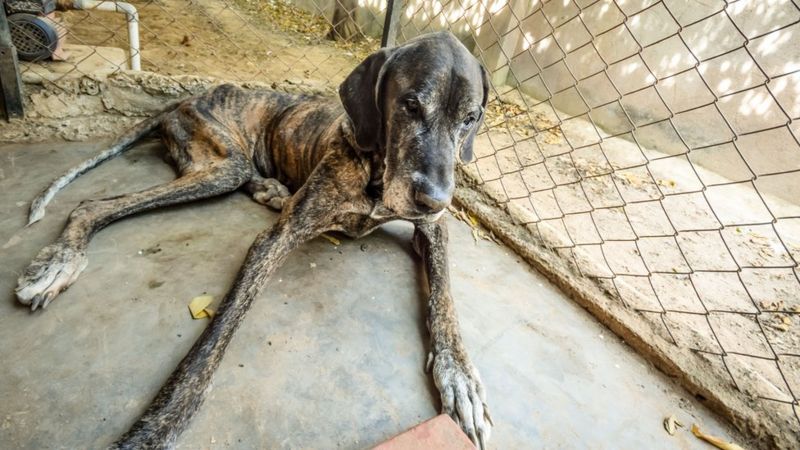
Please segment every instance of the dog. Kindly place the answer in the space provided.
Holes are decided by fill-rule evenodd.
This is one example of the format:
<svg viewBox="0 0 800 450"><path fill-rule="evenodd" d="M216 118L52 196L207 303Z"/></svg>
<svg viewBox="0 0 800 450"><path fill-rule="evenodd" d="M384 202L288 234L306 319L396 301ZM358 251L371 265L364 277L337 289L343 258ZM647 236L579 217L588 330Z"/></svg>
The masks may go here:
<svg viewBox="0 0 800 450"><path fill-rule="evenodd" d="M47 204L62 187L87 171L126 150L145 135L159 134L179 175L173 181L138 192L97 200L82 201L70 214L59 239L43 248L19 278L15 296L33 311L46 308L59 293L70 286L87 264L86 250L92 236L107 225L126 216L159 207L212 197L244 188L257 202L281 211L276 225L258 235L214 318L138 420L111 448L171 448L200 406L226 348L253 301L271 275L293 249L324 232L337 231L357 239L388 221L402 219L414 223L413 247L422 260L429 290L427 323L431 339L427 364L441 397L442 411L454 419L478 448L484 449L492 427L483 384L463 345L449 286L447 254L447 231L441 215L452 200L457 159L471 161L475 136L482 123L490 86L487 73L475 57L449 32L422 35L400 46L382 49L370 55L348 75L339 88L340 101L320 96L293 95L268 91L246 91L229 84L171 105L123 134L111 147L59 177L30 204L29 224L42 218Z"/></svg>

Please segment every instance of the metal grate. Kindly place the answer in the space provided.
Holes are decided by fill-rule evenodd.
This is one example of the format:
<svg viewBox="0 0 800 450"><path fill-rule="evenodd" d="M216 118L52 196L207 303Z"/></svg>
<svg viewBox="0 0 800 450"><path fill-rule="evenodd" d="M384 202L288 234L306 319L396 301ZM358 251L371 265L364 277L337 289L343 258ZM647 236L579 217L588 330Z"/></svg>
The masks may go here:
<svg viewBox="0 0 800 450"><path fill-rule="evenodd" d="M48 25L40 19L34 16L23 14L23 19L11 20L9 24L12 39L12 43L20 56L26 59L39 59L47 57L51 54L55 43L56 37L54 33L48 33L44 27Z"/></svg>
<svg viewBox="0 0 800 450"><path fill-rule="evenodd" d="M28 53L32 54L40 51L42 47L46 47L47 38L44 32L33 24L24 22L22 23L15 23L12 27L12 37L14 45L19 53Z"/></svg>

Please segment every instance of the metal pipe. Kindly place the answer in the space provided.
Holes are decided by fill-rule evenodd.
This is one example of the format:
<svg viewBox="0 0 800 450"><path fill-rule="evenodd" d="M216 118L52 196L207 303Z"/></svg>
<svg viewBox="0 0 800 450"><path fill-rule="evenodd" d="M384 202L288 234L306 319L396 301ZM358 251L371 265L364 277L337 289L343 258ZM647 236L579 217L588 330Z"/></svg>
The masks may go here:
<svg viewBox="0 0 800 450"><path fill-rule="evenodd" d="M18 118L24 117L24 113L22 95L22 84L18 64L17 54L11 38L9 25L3 4L0 1L0 93L2 96L2 105L7 119Z"/></svg>
<svg viewBox="0 0 800 450"><path fill-rule="evenodd" d="M139 30L138 26L139 20L138 12L134 6L128 3L108 0L75 0L71 3L67 2L59 2L59 7L66 9L93 10L116 12L125 14L128 25L128 34L130 58L130 65L132 70L141 70L141 63L139 45Z"/></svg>
<svg viewBox="0 0 800 450"><path fill-rule="evenodd" d="M0 8L3 8L0 11L0 47L5 48L14 46L11 37L9 24L6 17L5 9L2 3L0 3Z"/></svg>
<svg viewBox="0 0 800 450"><path fill-rule="evenodd" d="M404 0L387 0L387 8L385 14L385 19L381 42L381 47L394 47L395 45L396 38L398 27L397 27L400 14L404 4Z"/></svg>

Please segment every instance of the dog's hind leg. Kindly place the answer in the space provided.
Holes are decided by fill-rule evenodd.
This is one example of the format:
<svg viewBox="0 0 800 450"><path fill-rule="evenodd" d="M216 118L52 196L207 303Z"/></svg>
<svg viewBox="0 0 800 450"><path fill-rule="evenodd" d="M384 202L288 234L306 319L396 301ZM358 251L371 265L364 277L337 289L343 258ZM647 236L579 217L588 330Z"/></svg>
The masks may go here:
<svg viewBox="0 0 800 450"><path fill-rule="evenodd" d="M45 307L62 291L72 284L87 264L86 250L92 236L110 223L126 216L163 206L178 204L234 191L250 179L252 171L251 164L240 151L234 151L226 158L196 163L173 181L138 192L97 200L84 201L70 214L66 225L59 238L53 243L43 248L19 278L16 294L19 301L35 310L40 306Z"/></svg>
<svg viewBox="0 0 800 450"><path fill-rule="evenodd" d="M330 167L318 167L304 186L286 202L277 223L270 229L259 234L250 248L233 285L220 304L213 319L149 406L126 434L109 447L115 449L155 449L172 448L175 442L201 404L210 386L212 375L219 365L227 346L254 300L272 274L282 263L294 248L326 231L332 230L336 215L347 211L348 207L338 188L343 182L335 177L343 175L341 171L334 172Z"/></svg>

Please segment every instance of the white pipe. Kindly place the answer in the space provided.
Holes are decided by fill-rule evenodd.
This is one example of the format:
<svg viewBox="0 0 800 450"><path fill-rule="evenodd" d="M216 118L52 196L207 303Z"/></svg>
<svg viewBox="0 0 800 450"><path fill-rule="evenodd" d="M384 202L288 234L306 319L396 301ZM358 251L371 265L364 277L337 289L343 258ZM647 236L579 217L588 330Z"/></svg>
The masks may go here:
<svg viewBox="0 0 800 450"><path fill-rule="evenodd" d="M109 11L114 12L125 13L128 25L128 35L130 51L130 63L131 69L137 71L141 70L141 66L139 44L139 31L138 26L139 18L137 10L133 5L124 2L105 0L74 0L72 7L75 9Z"/></svg>

